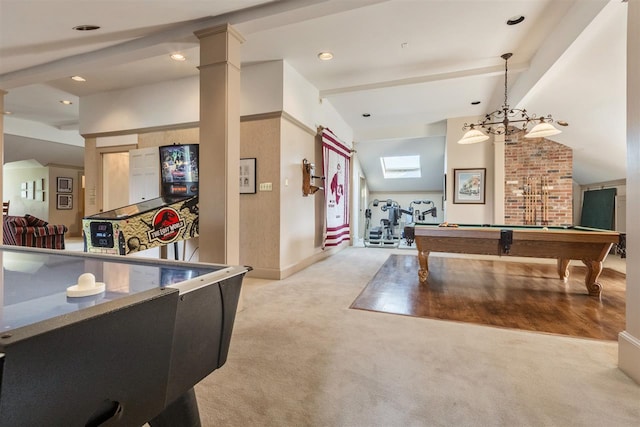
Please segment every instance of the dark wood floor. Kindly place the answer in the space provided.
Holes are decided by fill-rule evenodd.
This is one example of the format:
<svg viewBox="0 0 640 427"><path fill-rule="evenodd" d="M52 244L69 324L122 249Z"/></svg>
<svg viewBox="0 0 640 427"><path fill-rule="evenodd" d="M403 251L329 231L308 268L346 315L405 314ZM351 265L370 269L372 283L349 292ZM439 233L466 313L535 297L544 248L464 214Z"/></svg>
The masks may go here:
<svg viewBox="0 0 640 427"><path fill-rule="evenodd" d="M557 278L556 265L437 257L430 257L428 283L420 286L417 275L418 263L416 255L390 255L390 257L352 305L351 308L472 323L589 338L617 340L617 334L625 328L625 274L604 268L599 280L603 287L602 297L598 299L588 296L584 282L585 269L580 262L572 261L570 280L566 283Z"/></svg>

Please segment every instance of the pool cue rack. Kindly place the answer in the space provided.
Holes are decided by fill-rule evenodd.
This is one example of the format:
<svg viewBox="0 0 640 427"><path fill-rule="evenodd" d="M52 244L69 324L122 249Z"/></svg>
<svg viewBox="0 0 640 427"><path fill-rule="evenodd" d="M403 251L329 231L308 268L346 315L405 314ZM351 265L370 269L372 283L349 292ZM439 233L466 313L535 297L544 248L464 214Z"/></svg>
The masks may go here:
<svg viewBox="0 0 640 427"><path fill-rule="evenodd" d="M524 225L549 225L549 180L548 176L543 176L539 178L528 176L522 181L524 182L522 194L524 199ZM538 217L538 211L540 211L540 215Z"/></svg>

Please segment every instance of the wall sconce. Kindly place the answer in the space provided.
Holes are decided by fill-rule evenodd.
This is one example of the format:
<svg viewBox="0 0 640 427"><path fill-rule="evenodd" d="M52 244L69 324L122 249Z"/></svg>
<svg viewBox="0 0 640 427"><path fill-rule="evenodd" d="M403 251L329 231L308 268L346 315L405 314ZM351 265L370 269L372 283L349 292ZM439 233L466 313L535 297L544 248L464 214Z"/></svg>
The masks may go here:
<svg viewBox="0 0 640 427"><path fill-rule="evenodd" d="M314 185L314 180L317 179L324 180L324 177L315 175L315 165L311 163L306 159L303 159L302 165L303 175L303 181L302 185L303 195L307 196L311 194L315 194L319 190L324 190L324 187Z"/></svg>

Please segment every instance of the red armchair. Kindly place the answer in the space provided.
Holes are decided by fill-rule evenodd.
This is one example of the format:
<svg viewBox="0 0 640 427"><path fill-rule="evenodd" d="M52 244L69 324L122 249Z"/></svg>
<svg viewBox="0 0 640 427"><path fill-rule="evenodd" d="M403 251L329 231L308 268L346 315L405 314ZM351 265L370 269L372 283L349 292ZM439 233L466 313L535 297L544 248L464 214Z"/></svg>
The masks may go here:
<svg viewBox="0 0 640 427"><path fill-rule="evenodd" d="M46 222L28 214L23 217L15 216L3 216L3 244L10 245L24 246L55 249L65 249L64 235L69 229L64 225L51 225Z"/></svg>

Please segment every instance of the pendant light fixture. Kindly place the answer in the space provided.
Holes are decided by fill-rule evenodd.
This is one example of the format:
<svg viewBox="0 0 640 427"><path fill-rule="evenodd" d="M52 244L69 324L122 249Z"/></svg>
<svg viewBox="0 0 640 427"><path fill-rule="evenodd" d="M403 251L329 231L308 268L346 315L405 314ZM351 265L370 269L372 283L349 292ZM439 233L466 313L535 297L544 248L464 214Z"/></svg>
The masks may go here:
<svg viewBox="0 0 640 427"><path fill-rule="evenodd" d="M511 57L513 53L506 53L500 56L505 62L504 95L504 103L501 108L485 115L484 119L475 123L464 123L463 130L467 131L464 135L458 142L460 144L471 144L485 141L489 139L488 134L509 136L522 131L527 131L529 124L538 123L523 137L527 138L538 138L550 136L562 133L552 125L553 119L551 115L537 117L535 114L529 115L525 109L511 109L508 103L507 85L508 81L508 61Z"/></svg>

